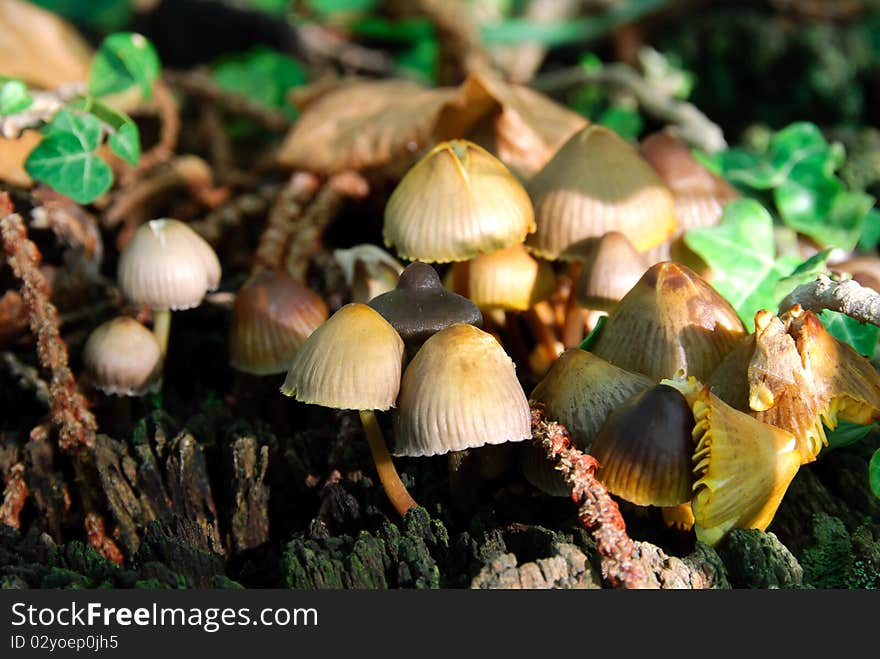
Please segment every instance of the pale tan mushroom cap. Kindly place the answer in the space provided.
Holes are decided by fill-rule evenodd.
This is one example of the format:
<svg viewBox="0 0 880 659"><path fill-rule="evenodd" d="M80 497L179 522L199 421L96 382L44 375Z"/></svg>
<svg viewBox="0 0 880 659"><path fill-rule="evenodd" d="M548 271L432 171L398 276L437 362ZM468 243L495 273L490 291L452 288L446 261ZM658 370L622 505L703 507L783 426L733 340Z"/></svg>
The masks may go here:
<svg viewBox="0 0 880 659"><path fill-rule="evenodd" d="M158 342L151 331L132 318L118 317L102 324L93 330L84 346L83 355L84 365L92 384L106 394L124 396L139 396L158 389L161 379L161 352Z"/></svg>
<svg viewBox="0 0 880 659"><path fill-rule="evenodd" d="M552 266L546 261L537 259L530 255L521 242L511 247L488 254L480 255L467 262L456 263L453 267L457 270L461 270L461 275L454 282L463 284L463 290L456 290L460 294L466 296L482 309L499 309L513 311L526 311L537 302L548 298L552 294L555 284L555 276Z"/></svg>
<svg viewBox="0 0 880 659"><path fill-rule="evenodd" d="M440 143L410 169L395 189L386 205L383 232L385 244L394 248L401 258L432 263L441 263L465 260L519 243L536 228L531 202L524 188L499 160L477 145L463 139Z"/></svg>
<svg viewBox="0 0 880 659"><path fill-rule="evenodd" d="M394 406L400 385L405 344L393 327L376 311L363 303L351 303L342 307L308 337L295 356L281 391L288 396L293 396L301 402L339 409L362 410L386 410Z"/></svg>
<svg viewBox="0 0 880 659"><path fill-rule="evenodd" d="M469 324L455 324L435 334L424 343L406 369L401 384L397 408L394 412L395 456L428 456L493 444L524 440L531 437L530 412L525 394L516 376L514 364L498 342L489 334Z"/></svg>
<svg viewBox="0 0 880 659"><path fill-rule="evenodd" d="M583 267L573 289L576 302L584 308L610 311L638 282L648 268L646 260L633 246L623 233L612 231L597 239L590 239L584 247L580 257L583 261Z"/></svg>
<svg viewBox="0 0 880 659"><path fill-rule="evenodd" d="M610 230L624 233L638 251L643 252L663 242L673 235L676 228L673 194L659 176L635 149L612 131L599 125L590 125L573 136L528 184L528 191L534 205L538 230L525 241L527 246L535 255L550 259L575 260L564 251L574 243L589 237L600 237Z"/></svg>
<svg viewBox="0 0 880 659"><path fill-rule="evenodd" d="M210 245L186 224L177 220L165 218L147 222L139 228L121 253L118 268L118 282L126 298L135 304L148 306L154 309L166 309L179 310L199 306L207 292L217 288L221 275L221 267L216 254Z"/></svg>

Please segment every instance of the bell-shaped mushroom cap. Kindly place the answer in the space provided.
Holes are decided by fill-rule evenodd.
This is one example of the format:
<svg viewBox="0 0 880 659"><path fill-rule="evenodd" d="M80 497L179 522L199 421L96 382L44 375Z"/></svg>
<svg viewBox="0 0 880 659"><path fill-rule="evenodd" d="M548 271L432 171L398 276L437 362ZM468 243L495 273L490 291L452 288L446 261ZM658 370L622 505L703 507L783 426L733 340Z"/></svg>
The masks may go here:
<svg viewBox="0 0 880 659"><path fill-rule="evenodd" d="M296 354L281 390L283 394L294 397L301 402L339 409L362 410L386 410L394 406L400 385L404 351L403 341L391 325L376 311L363 303L350 303L338 310L309 336Z"/></svg>
<svg viewBox="0 0 880 659"><path fill-rule="evenodd" d="M555 288L555 274L549 262L532 257L521 242L508 248L479 256L465 262L458 262L453 265L453 284L457 292L465 295L481 309L498 309L508 311L526 311L537 302L549 298Z"/></svg>
<svg viewBox="0 0 880 659"><path fill-rule="evenodd" d="M516 376L514 363L493 336L471 325L455 324L431 336L418 351L403 374L397 408L393 412L395 445L393 453L400 456L428 456L493 444L523 440L531 437L530 412L526 397Z"/></svg>
<svg viewBox="0 0 880 659"><path fill-rule="evenodd" d="M229 336L230 364L238 370L258 375L265 375L286 372L294 356L309 335L328 318L328 311L325 303L318 295L283 272L263 271L250 278L237 292L233 308Z"/></svg>
<svg viewBox="0 0 880 659"><path fill-rule="evenodd" d="M623 233L612 231L599 238L587 239L567 250L569 254L577 255L577 260L583 261L579 276L573 287L575 301L583 308L610 312L617 304L635 285L649 267L645 260Z"/></svg>
<svg viewBox="0 0 880 659"><path fill-rule="evenodd" d="M464 323L482 326L482 314L472 301L444 288L435 269L428 264L416 261L408 265L401 274L395 289L378 296L369 302L370 306L381 314L398 332L407 346L418 347L435 333L456 323Z"/></svg>
<svg viewBox="0 0 880 659"><path fill-rule="evenodd" d="M600 464L597 477L611 493L638 505L674 506L690 501L693 481L691 459L694 447L692 436L694 417L686 399L677 389L663 384L659 384L630 398L612 411L595 437L590 452Z"/></svg>
<svg viewBox="0 0 880 659"><path fill-rule="evenodd" d="M216 289L220 281L221 269L217 256L211 246L185 223L172 219L159 219L150 221L140 226L121 253L118 265L118 282L126 298L136 304L149 306L154 309L186 309L198 306L208 291Z"/></svg>
<svg viewBox="0 0 880 659"><path fill-rule="evenodd" d="M382 248L370 243L363 243L347 249L336 249L333 253L335 261L339 264L352 295L352 301L366 303L375 297L394 289L404 266L397 261L394 257Z"/></svg>
<svg viewBox="0 0 880 659"><path fill-rule="evenodd" d="M138 396L155 391L159 388L161 381L162 361L160 347L153 333L134 319L127 317L118 317L104 323L93 330L86 342L83 352L83 361L88 378L94 386L106 394L124 396Z"/></svg>
<svg viewBox="0 0 880 659"><path fill-rule="evenodd" d="M471 259L481 253L489 253L523 241L527 234L535 230L534 214L530 200L524 188L499 160L477 145L465 140L452 140L436 146L407 172L391 195L385 210L383 233L385 244L396 249L397 255L404 259L441 263Z"/></svg>
<svg viewBox="0 0 880 659"><path fill-rule="evenodd" d="M695 520L694 528L698 540L714 546L732 529L749 528L764 530L770 523L790 483L802 463L793 434L764 423L729 406L709 391L707 385L692 404L696 423L693 432L696 449L692 459L696 478L693 491L692 508Z"/></svg>
<svg viewBox="0 0 880 659"><path fill-rule="evenodd" d="M643 375L626 371L613 365L592 353L576 348L569 348L557 359L544 377L531 392L528 400L543 403L547 419L559 422L565 426L574 445L579 449L586 452L590 450L594 437L611 411L630 397L651 387L655 382Z"/></svg>
<svg viewBox="0 0 880 659"><path fill-rule="evenodd" d="M526 245L534 254L549 259L573 260L564 250L584 238L599 237L610 231L623 232L638 251L643 252L673 236L676 226L672 193L653 169L634 148L612 131L600 125L590 125L575 134L527 185L535 210L538 230L526 239Z"/></svg>
<svg viewBox="0 0 880 659"><path fill-rule="evenodd" d="M705 382L724 357L746 333L743 323L731 305L704 280L686 266L673 262L663 262L651 266L611 313L592 348L594 353L621 368L645 374L656 381L674 375L679 369Z"/></svg>

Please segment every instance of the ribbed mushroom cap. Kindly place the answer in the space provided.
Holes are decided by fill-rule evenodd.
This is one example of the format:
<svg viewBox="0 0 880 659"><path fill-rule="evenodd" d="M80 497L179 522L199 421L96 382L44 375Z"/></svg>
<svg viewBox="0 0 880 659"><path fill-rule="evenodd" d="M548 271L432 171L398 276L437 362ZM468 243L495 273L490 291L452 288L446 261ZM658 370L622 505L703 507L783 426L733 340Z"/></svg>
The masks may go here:
<svg viewBox="0 0 880 659"><path fill-rule="evenodd" d="M172 219L160 219L150 221L140 226L121 253L118 265L118 282L125 297L135 304L148 306L154 309L166 309L179 310L198 306L208 291L216 289L220 282L221 268L217 257L211 246L185 223Z"/></svg>
<svg viewBox="0 0 880 659"><path fill-rule="evenodd" d="M523 241L527 234L535 230L534 215L530 199L524 188L499 160L477 145L465 140L452 140L436 146L409 170L392 193L385 210L383 235L386 246L393 247L402 259L441 263L471 259L481 253L489 253Z"/></svg>
<svg viewBox="0 0 880 659"><path fill-rule="evenodd" d="M590 452L601 464L596 476L610 492L638 505L674 506L690 501L693 482L691 460L694 446L692 436L694 417L686 399L677 389L663 384L659 384L630 398L611 412L595 437Z"/></svg>
<svg viewBox="0 0 880 659"><path fill-rule="evenodd" d="M697 539L714 547L731 529L748 528L764 530L770 523L790 483L802 463L793 434L759 421L745 413L733 409L704 387L693 403L693 410L696 423L693 432L696 449L692 459L695 478L692 503Z"/></svg>
<svg viewBox="0 0 880 659"><path fill-rule="evenodd" d="M328 316L327 306L318 295L283 272L264 271L250 278L237 292L233 308L228 342L231 365L238 370L258 375L265 375L286 372L294 356L306 339Z"/></svg>
<svg viewBox="0 0 880 659"><path fill-rule="evenodd" d="M662 243L674 234L676 226L672 193L649 164L640 156L636 150L611 130L599 125L589 125L573 136L528 184L527 188L535 208L537 231L526 239L526 245L536 255L552 260L557 259L572 260L564 251L571 245L586 238L599 237L610 231L623 232L638 251L642 252Z"/></svg>
<svg viewBox="0 0 880 659"><path fill-rule="evenodd" d="M648 264L623 233L612 231L597 239L589 239L577 244L568 250L568 254L576 254L582 265L579 276L573 287L575 301L584 308L610 312L617 304L636 284L648 268Z"/></svg>
<svg viewBox="0 0 880 659"><path fill-rule="evenodd" d="M514 364L499 343L489 334L471 325L457 323L431 336L418 351L403 374L397 408L393 412L395 443L394 454L401 456L428 456L493 444L523 440L531 438L530 411L526 397L516 376Z"/></svg>
<svg viewBox="0 0 880 659"><path fill-rule="evenodd" d="M453 283L456 291L466 296L482 309L499 309L509 311L526 311L537 302L548 298L555 288L555 274L549 262L532 257L521 242L508 248L479 256L465 262L458 262L453 265Z"/></svg>
<svg viewBox="0 0 880 659"><path fill-rule="evenodd" d="M333 251L334 259L339 265L352 294L352 301L366 303L375 297L394 289L404 266L397 261L391 254L376 245L366 243L357 245L348 249L337 249Z"/></svg>
<svg viewBox="0 0 880 659"><path fill-rule="evenodd" d="M95 387L106 394L124 396L137 396L156 391L160 386L162 360L159 344L151 331L132 318L118 317L104 323L94 329L87 340L83 350L83 362L89 379Z"/></svg>
<svg viewBox="0 0 880 659"><path fill-rule="evenodd" d="M281 390L283 394L294 397L301 402L339 409L362 410L386 410L394 406L400 385L404 351L403 341L391 325L376 311L363 303L350 303L338 310L309 336L296 354Z"/></svg>
<svg viewBox="0 0 880 659"><path fill-rule="evenodd" d="M482 313L472 301L444 288L435 269L428 264L416 261L408 265L401 274L395 289L378 296L369 302L369 306L379 312L398 332L407 346L418 347L433 334L456 323L465 323L477 326L482 326Z"/></svg>
<svg viewBox="0 0 880 659"><path fill-rule="evenodd" d="M705 382L725 356L747 332L743 323L731 305L706 282L686 266L672 262L663 262L651 266L611 313L592 348L594 353L621 368L645 374L657 381L665 377L672 377L679 369Z"/></svg>

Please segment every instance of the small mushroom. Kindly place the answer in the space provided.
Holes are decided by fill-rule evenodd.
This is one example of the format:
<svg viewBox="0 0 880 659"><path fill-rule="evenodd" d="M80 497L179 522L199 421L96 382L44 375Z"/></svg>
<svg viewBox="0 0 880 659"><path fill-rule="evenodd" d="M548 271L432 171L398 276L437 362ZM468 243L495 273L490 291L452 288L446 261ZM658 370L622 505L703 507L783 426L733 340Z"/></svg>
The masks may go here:
<svg viewBox="0 0 880 659"><path fill-rule="evenodd" d="M352 294L352 301L366 303L375 297L394 289L404 266L390 254L379 246L368 243L363 243L347 249L336 249L333 253L334 259L339 265Z"/></svg>
<svg viewBox="0 0 880 659"><path fill-rule="evenodd" d="M216 254L209 244L186 224L178 220L165 218L150 221L140 226L120 254L117 279L124 296L134 304L150 307L153 311L153 328L163 356L166 354L172 311L192 308L199 305L208 291L216 289L220 282L221 268Z"/></svg>
<svg viewBox="0 0 880 659"><path fill-rule="evenodd" d="M483 321L481 312L471 300L445 289L436 270L426 263L415 261L407 266L400 275L395 289L370 300L369 306L379 312L397 331L403 339L409 353L413 355L430 336L456 323L465 323L480 327Z"/></svg>
<svg viewBox="0 0 880 659"><path fill-rule="evenodd" d="M417 505L402 482L394 466L375 414L376 410L387 410L395 405L400 385L405 345L394 328L376 311L363 303L350 303L338 310L309 336L294 357L280 392L301 402L332 408L358 411L379 477L387 496L401 516Z"/></svg>
<svg viewBox="0 0 880 659"><path fill-rule="evenodd" d="M230 362L234 369L255 375L267 375L285 372L289 369L291 361L308 336L329 317L327 307L322 298L284 272L264 271L253 276L238 290L233 307L228 343Z"/></svg>
<svg viewBox="0 0 880 659"><path fill-rule="evenodd" d="M402 259L441 263L471 259L481 253L488 253L522 242L527 234L535 230L534 214L529 197L520 183L501 162L481 147L466 140L453 140L436 145L410 169L392 193L385 208L383 235L386 246L393 247Z"/></svg>

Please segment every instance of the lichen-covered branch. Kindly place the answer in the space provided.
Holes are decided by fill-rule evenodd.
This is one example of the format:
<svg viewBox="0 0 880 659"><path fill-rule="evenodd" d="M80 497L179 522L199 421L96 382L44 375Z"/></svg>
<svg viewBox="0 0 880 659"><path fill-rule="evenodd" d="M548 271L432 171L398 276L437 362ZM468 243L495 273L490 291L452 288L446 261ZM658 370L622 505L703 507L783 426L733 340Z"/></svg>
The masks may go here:
<svg viewBox="0 0 880 659"><path fill-rule="evenodd" d="M49 286L39 269L40 253L35 244L29 240L22 218L13 212L13 205L7 193L0 193L0 232L7 261L15 276L21 283L20 292L28 313L29 326L37 341L37 353L41 365L50 375L51 418L59 433L59 446L63 451L68 452L78 447L92 447L97 426L95 419L88 409L83 395L77 388L75 379L68 365L67 347L60 335L57 310L49 301L50 291Z"/></svg>
<svg viewBox="0 0 880 659"><path fill-rule="evenodd" d="M803 309L818 312L826 309L843 313L860 322L880 326L880 293L870 288L864 287L853 279L837 279L821 273L814 281L799 286L781 301L779 308L780 314L798 303Z"/></svg>
<svg viewBox="0 0 880 659"><path fill-rule="evenodd" d="M617 88L630 92L644 112L660 122L675 126L682 140L694 147L712 154L727 147L722 130L693 104L676 98L665 89L648 81L630 66L620 63L612 63L595 70L578 67L564 69L535 78L532 86L540 91L550 93L582 84L592 84Z"/></svg>
<svg viewBox="0 0 880 659"><path fill-rule="evenodd" d="M596 541L601 558L603 578L614 587L641 588L646 581L641 567L634 560L636 553L636 545L626 532L625 523L617 505L604 487L594 476L598 464L594 457L582 452L573 446L564 426L554 421L545 419L541 404L533 404L531 411L533 441L543 448L548 457L556 466L572 489L572 498L578 506L578 518Z"/></svg>

